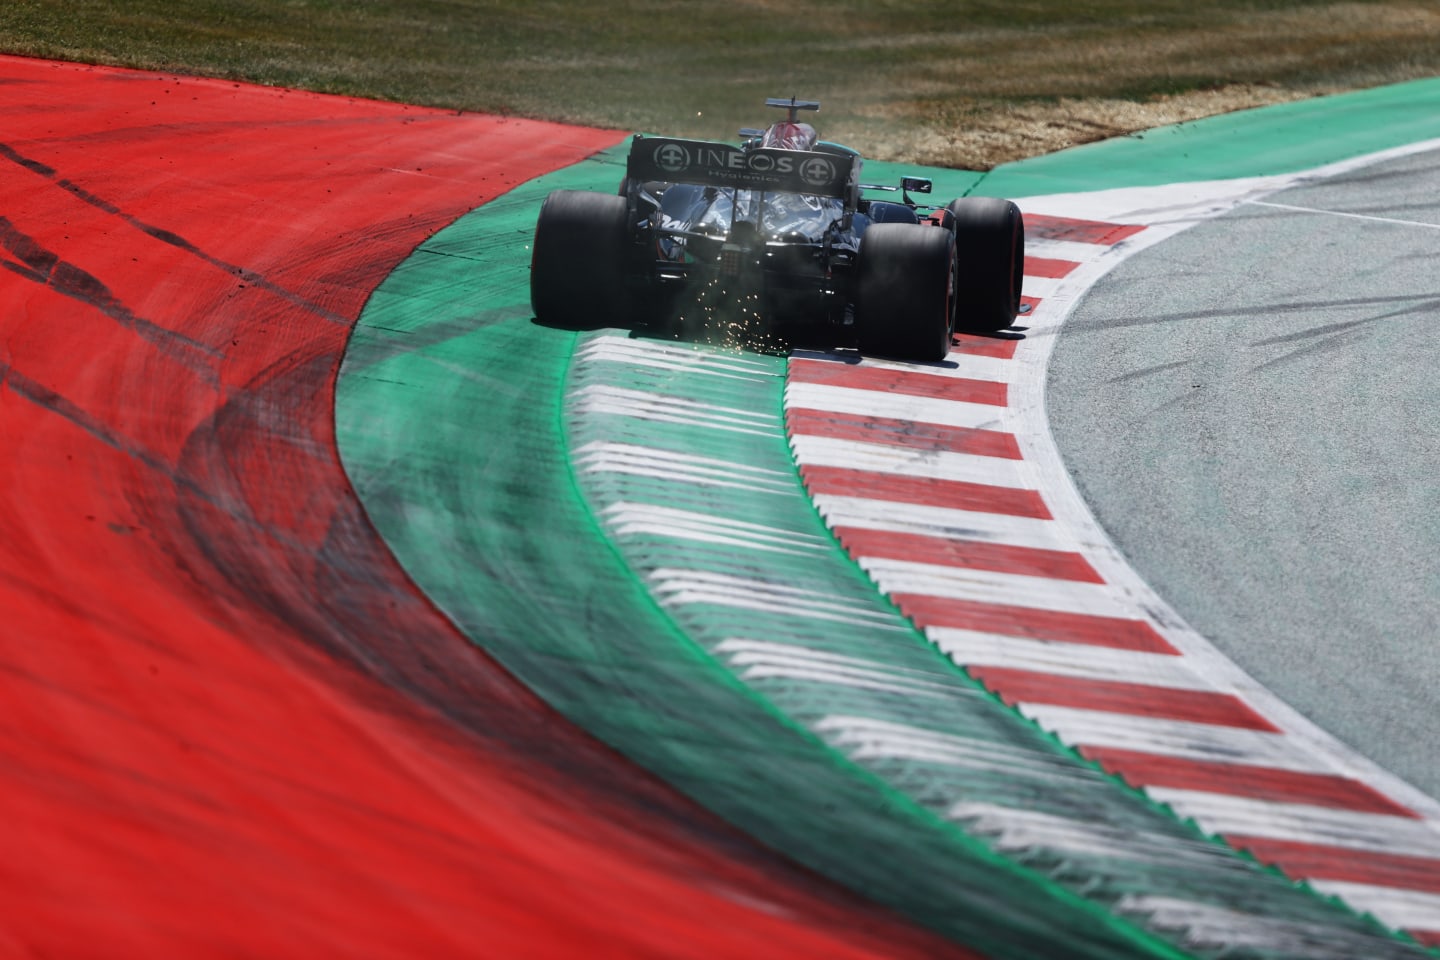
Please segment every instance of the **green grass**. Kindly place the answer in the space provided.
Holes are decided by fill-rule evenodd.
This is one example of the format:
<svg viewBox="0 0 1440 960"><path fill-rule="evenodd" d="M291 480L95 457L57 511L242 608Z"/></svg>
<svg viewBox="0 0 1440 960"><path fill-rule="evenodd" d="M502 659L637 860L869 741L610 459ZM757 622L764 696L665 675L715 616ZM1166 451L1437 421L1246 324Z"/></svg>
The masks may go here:
<svg viewBox="0 0 1440 960"><path fill-rule="evenodd" d="M1297 0L1012 0L678 0L530 2L515 0L0 0L0 51L64 59L169 70L414 103L649 131L728 138L738 126L760 123L763 97L794 94L824 100L823 132L876 156L977 167L1144 125L1144 121L1071 123L1074 99L1142 105L1206 95L1200 113L1229 108L1214 92L1242 84L1250 98L1232 107L1440 74L1440 11L1432 0L1326 3ZM1008 136L1024 120L1031 132Z"/></svg>

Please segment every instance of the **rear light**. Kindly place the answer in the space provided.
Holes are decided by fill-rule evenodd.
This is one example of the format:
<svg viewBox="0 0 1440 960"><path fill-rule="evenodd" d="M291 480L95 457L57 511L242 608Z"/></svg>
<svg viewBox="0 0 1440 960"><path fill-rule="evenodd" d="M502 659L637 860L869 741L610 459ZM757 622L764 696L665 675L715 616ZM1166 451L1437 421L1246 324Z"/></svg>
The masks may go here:
<svg viewBox="0 0 1440 960"><path fill-rule="evenodd" d="M722 246L720 260L720 272L723 277L738 277L742 269L745 252L744 247L738 244L727 243Z"/></svg>

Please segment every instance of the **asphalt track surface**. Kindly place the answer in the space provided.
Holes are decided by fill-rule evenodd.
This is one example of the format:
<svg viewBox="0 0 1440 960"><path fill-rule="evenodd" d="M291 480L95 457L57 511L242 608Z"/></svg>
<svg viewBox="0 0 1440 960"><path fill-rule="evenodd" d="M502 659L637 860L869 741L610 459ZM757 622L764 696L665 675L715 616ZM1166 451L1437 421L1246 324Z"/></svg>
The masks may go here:
<svg viewBox="0 0 1440 960"><path fill-rule="evenodd" d="M0 539L4 651L0 661L0 922L8 955L97 956L968 955L761 848L568 724L458 634L403 574L354 499L333 446L333 383L350 328L373 287L431 232L520 181L616 142L618 135L190 79L0 57Z"/></svg>
<svg viewBox="0 0 1440 960"><path fill-rule="evenodd" d="M1135 569L1198 630L1254 677L1337 738L1431 795L1439 798L1440 659L1434 655L1440 632L1440 454L1434 325L1440 316L1440 153L1428 152L1380 163L1266 196L1132 256L1092 289L1068 320L1051 360L1048 405L1057 442L1081 492Z"/></svg>

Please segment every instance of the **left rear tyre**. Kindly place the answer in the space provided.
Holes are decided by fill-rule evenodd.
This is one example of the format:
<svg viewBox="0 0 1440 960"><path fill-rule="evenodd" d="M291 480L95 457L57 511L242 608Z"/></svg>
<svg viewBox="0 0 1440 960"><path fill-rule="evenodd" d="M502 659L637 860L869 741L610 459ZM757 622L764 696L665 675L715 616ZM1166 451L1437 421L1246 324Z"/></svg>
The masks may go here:
<svg viewBox="0 0 1440 960"><path fill-rule="evenodd" d="M624 274L627 243L627 205L625 197L592 192L554 190L544 201L537 222L532 250L530 285L531 306L536 318L543 324L579 329L621 325L627 321L629 312Z"/></svg>

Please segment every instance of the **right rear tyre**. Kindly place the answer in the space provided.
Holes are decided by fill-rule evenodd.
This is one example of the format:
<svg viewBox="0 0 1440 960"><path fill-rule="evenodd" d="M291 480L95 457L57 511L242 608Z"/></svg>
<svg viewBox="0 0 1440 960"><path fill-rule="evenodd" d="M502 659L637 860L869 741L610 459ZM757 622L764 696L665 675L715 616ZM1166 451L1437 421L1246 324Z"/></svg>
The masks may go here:
<svg viewBox="0 0 1440 960"><path fill-rule="evenodd" d="M541 324L577 329L596 328L626 324L630 315L625 279L627 239L627 203L625 197L594 192L561 190L552 192L544 201L536 225L532 253L530 288L532 311Z"/></svg>
<svg viewBox="0 0 1440 960"><path fill-rule="evenodd" d="M959 268L955 325L957 329L992 332L1012 326L1019 311L1024 267L1024 232L1022 214L1013 202L997 198L970 197L954 200L947 209L954 219Z"/></svg>

